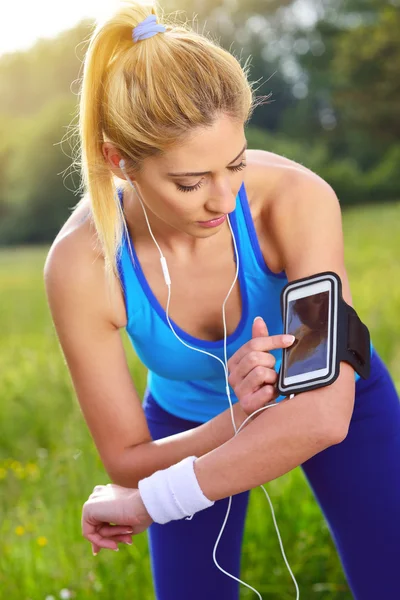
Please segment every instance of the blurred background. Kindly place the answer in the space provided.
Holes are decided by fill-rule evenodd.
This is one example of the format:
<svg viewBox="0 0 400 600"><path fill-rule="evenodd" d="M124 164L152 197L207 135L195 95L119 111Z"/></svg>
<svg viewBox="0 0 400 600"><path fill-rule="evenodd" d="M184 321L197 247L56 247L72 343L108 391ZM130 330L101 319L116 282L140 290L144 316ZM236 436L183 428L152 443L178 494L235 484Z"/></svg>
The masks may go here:
<svg viewBox="0 0 400 600"><path fill-rule="evenodd" d="M82 65L92 24L112 7L112 1L71 0L64 5L44 0L25 1L0 5L0 521L0 600L27 600L63 598L154 598L146 534L137 535L131 547L120 544L120 553L103 551L95 558L80 531L81 506L96 484L109 482L80 411L50 317L44 293L43 266L49 246L79 199L80 174L72 164L76 147L77 105ZM268 150L292 159L318 173L334 188L342 207L346 265L357 312L370 329L372 340L400 390L400 177L399 103L400 81L400 0L168 0L161 4L166 13L177 10L199 30L209 34L243 61L251 54L251 81L258 81L257 95L271 94L268 103L256 109L246 132L250 147ZM352 599L330 533L299 468L267 484L288 558L304 599ZM295 599L294 586L281 555L268 504L261 490L252 491L243 549L242 578L268 599ZM143 395L146 373L123 334L130 366L137 389ZM241 598L255 597L253 592L241 586Z"/></svg>

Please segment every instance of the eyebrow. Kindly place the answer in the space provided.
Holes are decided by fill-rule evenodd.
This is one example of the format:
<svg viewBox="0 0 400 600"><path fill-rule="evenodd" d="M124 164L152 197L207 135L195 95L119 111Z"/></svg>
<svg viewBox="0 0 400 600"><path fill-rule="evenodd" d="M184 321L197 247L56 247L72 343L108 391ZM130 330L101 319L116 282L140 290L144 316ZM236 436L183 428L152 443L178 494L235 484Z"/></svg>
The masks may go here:
<svg viewBox="0 0 400 600"><path fill-rule="evenodd" d="M210 171L206 171L204 172L191 172L171 173L167 173L167 175L172 176L181 176L179 177L186 176L196 176L209 174L212 172ZM245 145L238 155L230 162L228 166L230 165L238 159L243 153L247 148L248 144L247 140Z"/></svg>

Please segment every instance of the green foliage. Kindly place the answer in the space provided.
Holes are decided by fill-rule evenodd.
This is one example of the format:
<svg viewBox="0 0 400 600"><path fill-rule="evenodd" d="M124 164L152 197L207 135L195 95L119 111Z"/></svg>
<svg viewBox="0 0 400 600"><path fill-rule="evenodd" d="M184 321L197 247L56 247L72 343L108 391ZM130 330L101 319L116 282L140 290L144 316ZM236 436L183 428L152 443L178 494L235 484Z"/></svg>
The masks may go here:
<svg viewBox="0 0 400 600"><path fill-rule="evenodd" d="M308 141L291 140L285 135L271 134L249 126L246 133L250 148L258 148L284 156L312 170L328 182L335 191L341 203L345 207L369 203L376 203L397 200L400 196L400 181L398 175L398 166L400 158L400 144L391 145L378 164L366 173L362 171L357 163L356 159L348 157L334 160L330 155L328 145L322 140L313 143Z"/></svg>
<svg viewBox="0 0 400 600"><path fill-rule="evenodd" d="M66 97L60 97L47 103L37 115L13 120L13 131L18 133L13 140L9 140L7 184L3 206L3 217L0 223L0 245L30 243L37 243L43 240L52 240L68 216L68 212L78 201L69 187L71 183L65 175L71 168L72 147L70 143L67 147L59 146L64 135L63 129L70 118L75 105ZM75 179L79 182L79 175Z"/></svg>
<svg viewBox="0 0 400 600"><path fill-rule="evenodd" d="M308 82L309 96L298 104L307 106L301 110L304 117L293 131L295 136L299 130L301 137L326 137L334 160L349 156L356 160L363 172L381 161L381 157L398 138L399 125L397 115L399 88L400 47L399 38L400 13L395 0L329 0L321 5L318 12L319 18L315 26L310 28L300 26L294 36L297 41L308 42L310 50L296 57ZM335 126L324 131L319 121L325 110L335 117ZM294 125L293 115L289 112L290 124ZM313 52L313 43L319 49Z"/></svg>
<svg viewBox="0 0 400 600"><path fill-rule="evenodd" d="M331 76L335 79L334 100L339 108L346 126L367 127L371 137L382 138L389 142L395 142L399 139L400 129L398 114L400 87L399 73L400 67L400 12L397 6L383 3L376 19L349 31L342 32L339 38L334 59L331 66Z"/></svg>

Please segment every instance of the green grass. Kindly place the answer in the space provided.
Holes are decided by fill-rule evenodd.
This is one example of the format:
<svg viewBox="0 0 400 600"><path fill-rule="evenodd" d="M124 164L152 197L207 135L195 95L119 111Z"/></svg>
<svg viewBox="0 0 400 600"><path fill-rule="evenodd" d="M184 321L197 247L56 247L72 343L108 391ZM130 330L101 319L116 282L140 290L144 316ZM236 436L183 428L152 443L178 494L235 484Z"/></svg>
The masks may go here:
<svg viewBox="0 0 400 600"><path fill-rule="evenodd" d="M82 505L96 484L110 481L101 463L80 411L55 333L45 299L42 271L47 248L20 248L0 251L0 396L1 437L0 442L0 598L10 600L43 600L48 596L60 597L61 589L70 590L73 598L122 599L154 599L146 532L136 537L131 547L120 544L120 553L103 551L96 557L92 556L90 544L80 534L80 518ZM400 388L400 260L400 203L345 211L343 218L346 265L350 280L354 304L363 321L368 324L374 344ZM350 600L351 596L326 524L301 471L297 469L266 485L272 501L288 559L299 585L302 599ZM265 599L294 600L295 594L293 583L282 558L268 503L261 488L252 491L243 547L242 579L257 589ZM135 382L142 395L145 384L145 370L138 362L124 334L129 363ZM254 593L241 585L241 598L256 598Z"/></svg>

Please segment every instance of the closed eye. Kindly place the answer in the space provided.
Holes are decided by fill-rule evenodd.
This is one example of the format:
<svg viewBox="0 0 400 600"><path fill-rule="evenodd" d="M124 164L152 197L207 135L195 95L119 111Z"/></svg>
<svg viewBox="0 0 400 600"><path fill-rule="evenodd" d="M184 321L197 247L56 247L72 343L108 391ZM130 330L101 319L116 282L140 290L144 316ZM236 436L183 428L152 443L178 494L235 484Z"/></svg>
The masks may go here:
<svg viewBox="0 0 400 600"><path fill-rule="evenodd" d="M175 184L180 191L184 192L188 192L196 190L200 188L204 179L203 177L198 183L193 186L184 186L179 184ZM236 165L231 167L227 167L230 171L235 172L239 171L245 168L246 167L246 163L242 161L239 165Z"/></svg>

